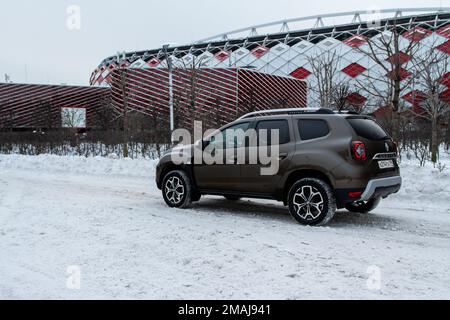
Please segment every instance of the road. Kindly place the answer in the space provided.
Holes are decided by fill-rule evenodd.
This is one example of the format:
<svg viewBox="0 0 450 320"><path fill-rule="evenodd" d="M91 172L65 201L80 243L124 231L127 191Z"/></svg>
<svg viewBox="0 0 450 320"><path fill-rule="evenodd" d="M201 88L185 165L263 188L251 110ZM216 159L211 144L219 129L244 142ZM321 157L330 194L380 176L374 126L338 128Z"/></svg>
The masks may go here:
<svg viewBox="0 0 450 320"><path fill-rule="evenodd" d="M113 298L128 299L336 299L435 299L450 298L450 216L448 207L427 209L426 205L419 208L400 197L389 198L371 215L361 215L340 211L329 226L318 228L299 226L289 215L286 208L276 202L245 200L233 203L219 197L207 197L187 210L169 209L165 204L150 175L117 175L56 172L41 166L39 170L19 169L0 165L0 299L109 299Z"/></svg>

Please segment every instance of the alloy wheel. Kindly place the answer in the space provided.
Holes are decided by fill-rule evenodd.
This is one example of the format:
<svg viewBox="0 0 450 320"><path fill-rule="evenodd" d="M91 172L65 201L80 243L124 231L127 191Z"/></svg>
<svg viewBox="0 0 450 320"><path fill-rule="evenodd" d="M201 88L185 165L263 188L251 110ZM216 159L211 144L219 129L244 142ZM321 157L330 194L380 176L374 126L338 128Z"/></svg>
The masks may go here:
<svg viewBox="0 0 450 320"><path fill-rule="evenodd" d="M168 179L165 185L165 193L168 200L170 202L174 205L178 205L182 201L185 194L185 188L183 183L180 178L179 178L175 176Z"/></svg>
<svg viewBox="0 0 450 320"><path fill-rule="evenodd" d="M314 187L309 185L305 185L298 189L294 195L293 202L297 214L302 218L306 220L314 220L318 218L321 214L323 210L324 206L324 200L321 193Z"/></svg>

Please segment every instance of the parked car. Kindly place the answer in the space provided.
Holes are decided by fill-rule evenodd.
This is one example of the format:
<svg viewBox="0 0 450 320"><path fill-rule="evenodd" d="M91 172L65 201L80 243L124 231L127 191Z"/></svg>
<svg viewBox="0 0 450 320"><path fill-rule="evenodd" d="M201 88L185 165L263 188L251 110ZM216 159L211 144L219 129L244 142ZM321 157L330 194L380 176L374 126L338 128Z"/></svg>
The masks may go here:
<svg viewBox="0 0 450 320"><path fill-rule="evenodd" d="M168 207L185 208L205 195L220 195L231 201L236 201L243 198L273 199L284 203L289 209L291 215L299 222L306 225L325 225L332 219L337 209L345 208L352 212L367 213L375 209L379 204L381 199L398 192L401 188L402 180L397 160L398 156L397 146L382 127L371 117L349 113L337 113L327 109L286 109L280 110L262 111L251 113L223 127L220 132L239 129L243 130L256 129L256 143L236 141L232 148L246 150L259 143L261 129L279 129L279 171L274 175L261 175L261 164L238 164L235 159L226 159L225 163L209 165L203 163L197 164L192 160L179 165L173 164L173 153L200 151L206 148L213 140L212 136L192 145L170 151L161 158L156 170L156 182Z"/></svg>

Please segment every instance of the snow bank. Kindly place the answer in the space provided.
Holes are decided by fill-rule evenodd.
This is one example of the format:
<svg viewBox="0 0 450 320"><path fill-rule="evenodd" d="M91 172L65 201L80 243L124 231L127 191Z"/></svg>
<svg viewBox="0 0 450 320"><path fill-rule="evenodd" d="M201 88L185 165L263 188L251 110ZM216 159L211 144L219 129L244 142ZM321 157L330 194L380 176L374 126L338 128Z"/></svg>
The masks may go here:
<svg viewBox="0 0 450 320"><path fill-rule="evenodd" d="M49 173L63 173L77 175L99 175L116 176L139 177L148 178L154 176L155 167L158 160L134 159L118 159L113 156L108 158L102 157L95 157L63 156L49 155L29 156L13 154L11 155L0 155L0 170L29 170L34 172Z"/></svg>
<svg viewBox="0 0 450 320"><path fill-rule="evenodd" d="M442 170L433 167L432 163L427 163L425 167L420 167L417 160L413 159L409 159L405 156L401 163L401 172L403 179L403 187L397 196L402 198L402 200L407 200L409 204L419 209L430 207L430 204L437 206L443 206L449 210L450 188L450 154L442 151L440 162L446 167Z"/></svg>
<svg viewBox="0 0 450 320"><path fill-rule="evenodd" d="M100 157L94 157L62 156L50 155L28 156L14 154L12 155L0 155L0 170L30 170L35 172L50 173L62 173L78 175L91 175L135 177L150 178L154 176L155 168L158 160L133 159L117 159L117 157L112 156L108 158ZM439 169L433 167L431 163L427 163L426 167L420 167L415 159L409 159L405 156L402 161L401 166L403 181L403 187L396 197L400 197L415 207L422 208L426 201L427 206L431 203L448 206L448 199L450 199L450 154L443 152L441 156L441 163L447 167L441 173Z"/></svg>

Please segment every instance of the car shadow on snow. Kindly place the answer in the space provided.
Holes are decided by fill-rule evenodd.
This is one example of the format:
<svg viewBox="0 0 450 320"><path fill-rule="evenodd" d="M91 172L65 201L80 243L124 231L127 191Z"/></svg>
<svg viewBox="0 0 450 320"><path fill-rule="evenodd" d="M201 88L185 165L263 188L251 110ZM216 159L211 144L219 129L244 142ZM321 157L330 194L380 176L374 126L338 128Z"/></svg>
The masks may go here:
<svg viewBox="0 0 450 320"><path fill-rule="evenodd" d="M225 199L209 197L193 204L193 209L198 212L213 213L220 215L230 215L256 219L278 221L291 224L298 224L289 213L288 208L279 203L273 201L261 202L245 199L238 201L229 201ZM331 222L326 226L340 228L368 227L377 228L385 228L401 224L401 219L397 219L393 217L380 214L381 208L369 214L364 214L352 213L345 210L339 210L336 214Z"/></svg>

